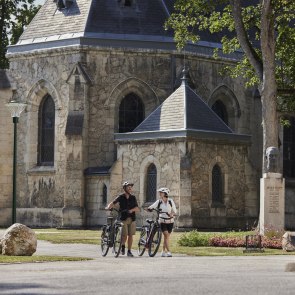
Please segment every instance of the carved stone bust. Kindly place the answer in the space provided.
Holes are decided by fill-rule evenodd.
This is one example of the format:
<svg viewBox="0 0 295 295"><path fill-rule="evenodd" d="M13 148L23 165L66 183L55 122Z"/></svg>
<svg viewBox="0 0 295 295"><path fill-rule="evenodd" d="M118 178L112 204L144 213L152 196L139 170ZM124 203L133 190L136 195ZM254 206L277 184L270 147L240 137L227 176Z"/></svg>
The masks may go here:
<svg viewBox="0 0 295 295"><path fill-rule="evenodd" d="M267 172L278 172L278 168L279 152L278 148L274 147L268 147L266 150L267 168Z"/></svg>

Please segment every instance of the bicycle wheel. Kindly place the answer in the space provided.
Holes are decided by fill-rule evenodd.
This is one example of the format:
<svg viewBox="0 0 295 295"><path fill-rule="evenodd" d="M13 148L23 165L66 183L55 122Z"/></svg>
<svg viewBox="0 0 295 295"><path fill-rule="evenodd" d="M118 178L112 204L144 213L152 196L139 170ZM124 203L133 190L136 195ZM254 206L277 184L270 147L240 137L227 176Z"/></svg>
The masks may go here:
<svg viewBox="0 0 295 295"><path fill-rule="evenodd" d="M143 226L140 233L140 237L138 243L138 255L141 256L143 255L145 251L145 247L148 236L148 232L146 226Z"/></svg>
<svg viewBox="0 0 295 295"><path fill-rule="evenodd" d="M102 231L101 238L101 252L102 256L106 256L108 252L109 248L109 230L108 232L107 227L104 227Z"/></svg>
<svg viewBox="0 0 295 295"><path fill-rule="evenodd" d="M162 233L160 227L156 227L151 234L150 239L148 251L148 253L150 257L154 257L156 254L159 248L161 241Z"/></svg>
<svg viewBox="0 0 295 295"><path fill-rule="evenodd" d="M122 227L123 226L119 225L115 227L114 237L113 252L114 256L117 257L119 256L121 250L122 242Z"/></svg>

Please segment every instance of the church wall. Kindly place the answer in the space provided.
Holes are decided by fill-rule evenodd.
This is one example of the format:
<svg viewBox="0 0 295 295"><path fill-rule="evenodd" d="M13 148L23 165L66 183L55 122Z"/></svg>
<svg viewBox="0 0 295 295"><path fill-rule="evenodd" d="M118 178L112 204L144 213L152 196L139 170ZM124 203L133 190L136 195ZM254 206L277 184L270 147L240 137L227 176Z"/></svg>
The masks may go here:
<svg viewBox="0 0 295 295"><path fill-rule="evenodd" d="M178 141L172 142L151 142L147 141L139 144L123 144L118 145L118 158L122 158L122 176L124 180L134 182L134 187L133 191L138 201L140 208L147 207L149 203L146 202L146 175L148 166L152 163L157 167L157 187L168 187L171 192L171 196L179 208L180 198L179 200L180 181L180 151L183 147L184 143ZM138 224L142 223L148 215L143 210L138 216ZM118 188L118 193L123 189Z"/></svg>
<svg viewBox="0 0 295 295"><path fill-rule="evenodd" d="M42 54L38 53L16 58L10 60L10 73L17 85L16 96L20 100L27 103L26 110L22 113L19 123L18 149L17 202L17 221L22 222L30 226L61 226L63 218L63 210L66 192L66 173L67 143L65 133L67 119L69 100L69 86L67 83L67 79L74 65L79 61L83 60L83 54L75 52L67 53L56 50ZM39 107L43 97L48 94L53 98L55 106L55 129L54 166L37 166L37 160L38 126L38 117Z"/></svg>
<svg viewBox="0 0 295 295"><path fill-rule="evenodd" d="M43 220L48 220L48 224L61 225L62 209L66 201L71 205L71 187L77 186L76 177L83 177L83 169L95 166L112 166L118 157L119 152L113 140L113 134L118 131L118 109L122 98L130 92L134 92L142 99L145 106L145 117L149 114L166 98L172 93L183 66L183 56L163 52L109 50L92 48L88 50L58 49L45 52L37 52L11 58L10 73L18 86L16 96L29 104L20 119L19 130L18 200L17 208L30 208L42 216L31 218L24 214L24 210L18 210L18 217L22 220L26 220L29 225L41 226L47 223ZM221 85L225 85L234 92L240 105L244 110L238 119L236 127L238 132L251 133L249 126L251 100L248 93L244 91L240 80L234 81L227 77L219 77L220 63L194 55L187 59L196 90L206 101L210 101L210 94ZM39 105L45 94L50 94L54 100L56 112L55 133L55 160L54 167L37 167L38 115ZM84 131L82 139L74 140L65 135L68 114L72 107L71 101L73 88L68 82L69 75L78 61L82 64L90 80L87 91L81 97L81 103L84 98L87 103L84 112L84 117L88 125ZM75 200L75 206L82 208L87 202L88 195L84 201L84 193L87 188L82 179L77 190L73 192L74 198L80 198L80 205ZM69 220L69 227L71 222L75 224L83 223L87 218L83 211L76 210L73 214L77 214L74 221ZM70 165L71 148L76 150L75 154L80 156L76 165ZM137 175L137 167L133 173L123 168L124 173L128 172L132 178L142 179L142 171ZM60 212L55 214L41 212L44 205L51 210L59 208ZM144 187L138 188L136 188L142 200ZM172 188L178 182L171 181ZM142 159L137 158L136 162L141 163ZM109 187L113 191L121 189ZM79 167L79 171L74 171L75 167ZM186 177L185 173L177 176ZM74 174L73 178L65 176ZM77 100L74 105L80 105ZM189 206L185 211L190 212ZM256 153L252 153L254 159Z"/></svg>
<svg viewBox="0 0 295 295"><path fill-rule="evenodd" d="M133 92L143 101L145 108L145 117L149 115L172 91L171 84L171 69L170 56L167 54L153 54L142 52L124 52L117 50L111 51L90 51L87 57L87 67L94 83L90 90L89 99L90 111L89 115L90 119L89 124L89 162L90 166L108 166L112 165L116 158L116 149L113 140L113 134L118 132L119 122L118 123L119 107L120 103L124 96Z"/></svg>
<svg viewBox="0 0 295 295"><path fill-rule="evenodd" d="M251 182L246 176L247 172L248 150L247 146L231 144L219 144L207 142L201 142L197 141L190 143L189 147L192 164L192 217L195 227L200 228L243 228L250 227L257 217L257 215L253 216L247 214L247 194L255 183ZM212 203L212 169L216 164L221 168L223 180L223 203L219 204ZM255 200L258 198L255 189L252 193L251 198ZM254 205L250 204L257 211Z"/></svg>
<svg viewBox="0 0 295 295"><path fill-rule="evenodd" d="M8 109L5 105L12 97L12 91L9 89L0 89L0 126L5 126L5 128L0 128L0 145L1 149L0 158L0 226L3 225L7 226L11 224L12 212L12 179L13 157L13 122Z"/></svg>

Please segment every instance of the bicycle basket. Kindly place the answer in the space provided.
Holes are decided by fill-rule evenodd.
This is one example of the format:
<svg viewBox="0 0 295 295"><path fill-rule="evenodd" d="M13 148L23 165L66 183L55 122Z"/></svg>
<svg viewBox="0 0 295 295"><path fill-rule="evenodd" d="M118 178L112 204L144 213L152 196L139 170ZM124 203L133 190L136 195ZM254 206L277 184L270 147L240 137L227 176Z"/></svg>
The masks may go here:
<svg viewBox="0 0 295 295"><path fill-rule="evenodd" d="M108 218L107 216L107 224L109 225L113 225L114 216L113 218L113 216L109 216Z"/></svg>

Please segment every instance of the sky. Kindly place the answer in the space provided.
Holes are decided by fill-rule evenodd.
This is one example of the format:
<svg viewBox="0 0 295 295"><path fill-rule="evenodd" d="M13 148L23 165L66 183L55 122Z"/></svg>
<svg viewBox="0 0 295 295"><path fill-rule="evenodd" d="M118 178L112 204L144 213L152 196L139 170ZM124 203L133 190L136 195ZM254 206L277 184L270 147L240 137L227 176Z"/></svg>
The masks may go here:
<svg viewBox="0 0 295 295"><path fill-rule="evenodd" d="M36 0L35 3L37 5L43 5L46 0Z"/></svg>

